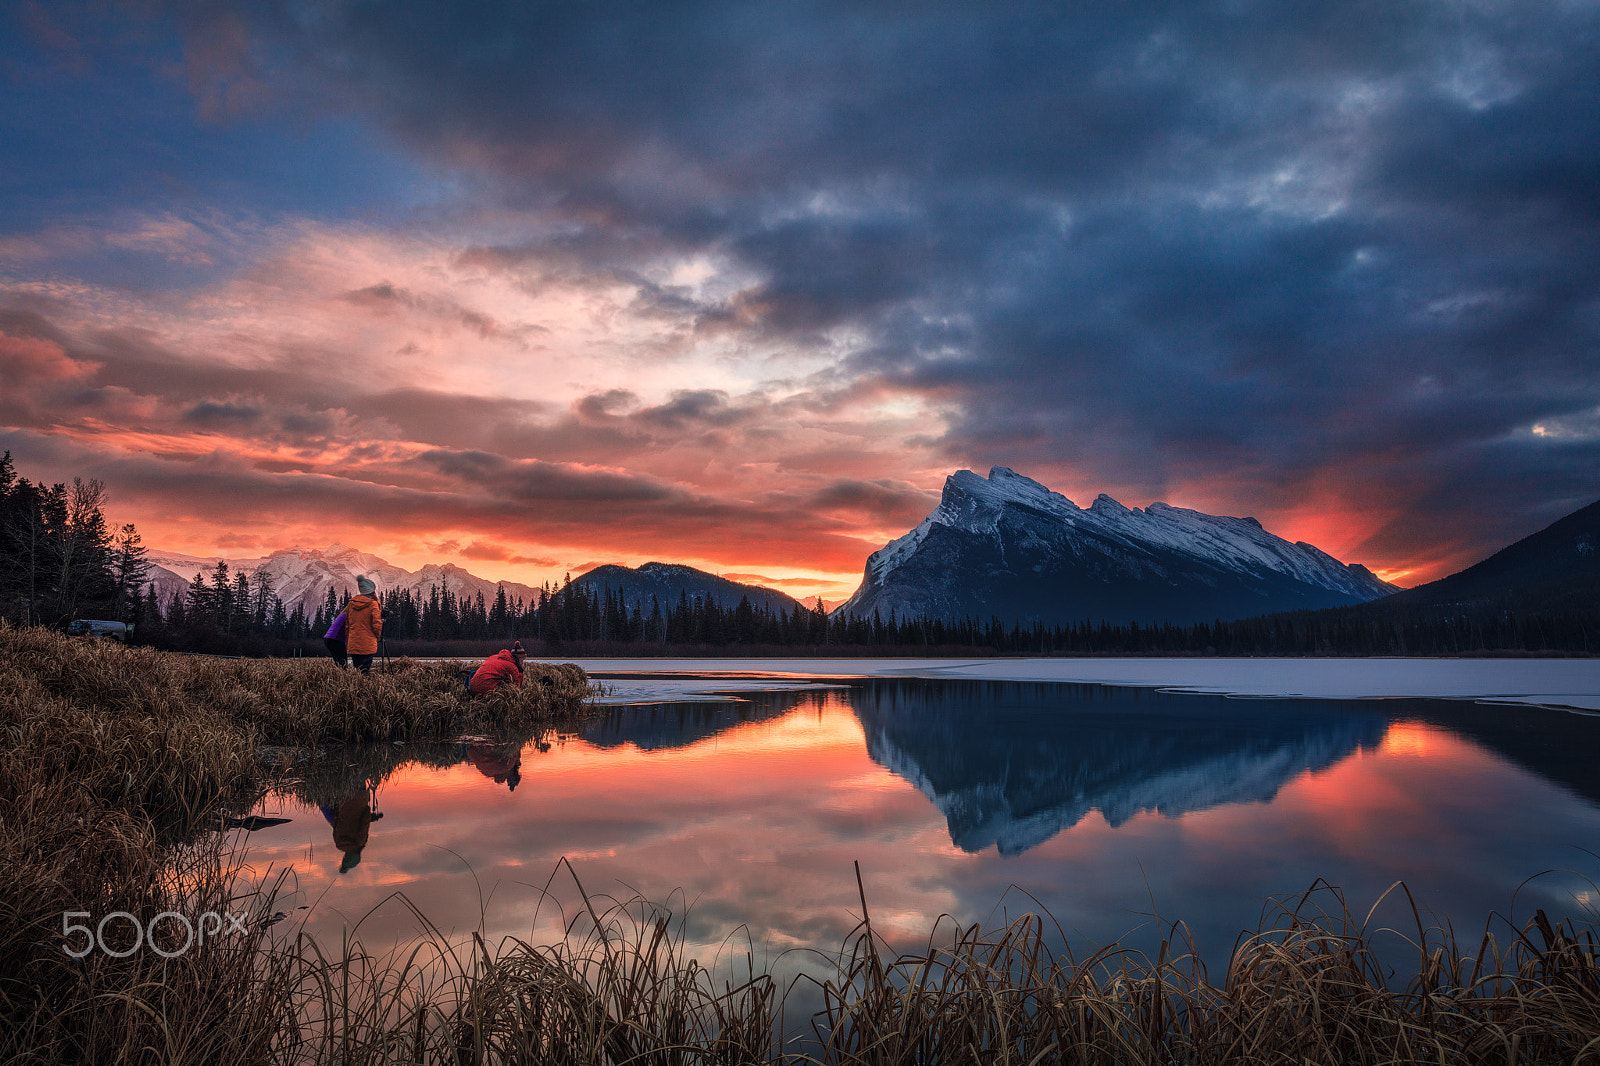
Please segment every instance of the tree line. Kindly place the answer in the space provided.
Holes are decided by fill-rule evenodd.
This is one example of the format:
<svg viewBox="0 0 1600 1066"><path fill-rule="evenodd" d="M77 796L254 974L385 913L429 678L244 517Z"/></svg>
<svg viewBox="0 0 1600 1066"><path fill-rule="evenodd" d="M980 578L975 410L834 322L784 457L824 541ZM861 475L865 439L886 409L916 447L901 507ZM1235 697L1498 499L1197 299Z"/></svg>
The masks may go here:
<svg viewBox="0 0 1600 1066"><path fill-rule="evenodd" d="M150 569L140 537L132 523L113 528L103 513L107 495L103 482L75 477L70 484L33 482L18 476L9 451L0 456L0 617L22 625L62 625L75 618L90 617L132 622Z"/></svg>

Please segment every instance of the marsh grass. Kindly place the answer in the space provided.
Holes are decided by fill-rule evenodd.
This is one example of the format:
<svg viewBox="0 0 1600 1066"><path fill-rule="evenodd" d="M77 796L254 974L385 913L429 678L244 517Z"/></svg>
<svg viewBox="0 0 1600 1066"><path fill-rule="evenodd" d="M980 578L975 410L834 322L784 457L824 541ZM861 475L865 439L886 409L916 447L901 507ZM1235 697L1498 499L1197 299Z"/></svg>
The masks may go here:
<svg viewBox="0 0 1600 1066"><path fill-rule="evenodd" d="M590 897L579 886L581 903L551 943L506 937L491 949L482 931L448 938L411 907L425 935L383 954L369 954L353 932L329 951L304 934L283 941L276 957L288 960L296 1020L291 1036L273 1045L281 1061L328 1063L557 1064L696 1066L703 1064L1078 1064L1082 1066L1436 1064L1579 1064L1600 1062L1600 990L1593 932L1536 915L1521 929L1506 924L1463 950L1446 927L1428 925L1401 885L1390 891L1409 921L1405 928L1376 926L1372 912L1358 919L1328 885L1271 907L1259 932L1241 939L1214 980L1175 926L1153 956L1114 945L1075 960L1048 914L1025 914L996 929L940 919L923 946L895 952L876 934L866 913L836 955L785 988L729 944L707 961L690 951L683 917L639 898L621 902ZM807 1036L796 1035L785 1003L821 997ZM1414 972L1395 971L1378 958L1398 946L1416 962Z"/></svg>
<svg viewBox="0 0 1600 1066"><path fill-rule="evenodd" d="M1337 890L1321 884L1300 898L1274 906L1259 932L1240 940L1215 981L1176 925L1153 957L1113 945L1079 961L1050 949L1065 940L1046 915L1026 914L997 931L945 922L919 951L887 957L866 919L852 937L838 979L823 982L824 1008L816 1017L816 1060L843 1064L992 1062L1210 1066L1214 1064L1470 1064L1600 1062L1600 971L1593 929L1551 922L1542 910L1522 929L1501 921L1466 951L1447 927L1427 924L1402 884L1390 890L1404 897L1412 922L1405 929L1374 926L1373 911L1357 920ZM1417 961L1415 974L1396 972L1380 961L1378 949L1398 946Z"/></svg>
<svg viewBox="0 0 1600 1066"><path fill-rule="evenodd" d="M84 802L82 791L68 786L38 794L42 806L60 818L34 816L34 825L55 823L55 834L32 840L8 809L0 844L0 1061L22 1063L164 1063L229 1061L242 1064L274 1061L273 1044L295 1027L282 990L289 971L282 960L261 949L274 890L240 892L236 856L219 834L178 844L163 838L150 820ZM167 919L155 924L153 940L121 959L98 949L74 959L63 948L81 949L83 940L64 936L64 913L86 911L91 928L104 916L122 911L145 928L169 911L194 919L207 912L236 914L246 930L193 943L181 924ZM102 929L103 943L113 952L129 951L135 936L128 920L120 918Z"/></svg>
<svg viewBox="0 0 1600 1066"><path fill-rule="evenodd" d="M52 699L104 719L149 721L158 731L193 721L215 730L225 722L254 735L257 742L290 744L443 739L483 723L518 726L573 713L589 694L589 682L581 668L571 664L528 663L526 685L505 687L485 697L469 697L459 677L466 663L399 659L377 664L370 675L340 668L327 659L228 659L125 647L110 641L66 638L48 630L0 625L0 700L15 694ZM185 751L193 748L186 737L175 740Z"/></svg>
<svg viewBox="0 0 1600 1066"><path fill-rule="evenodd" d="M455 664L393 663L367 677L324 660L232 660L170 654L0 623L0 1061L93 1062L278 1061L279 1041L296 1033L282 982L298 974L280 953L262 951L271 888L237 896L241 862L222 835L205 832L220 808L242 813L260 796L265 772L256 755L264 741L316 749L363 740L442 741L472 728L528 728L576 712L588 692L588 680L576 666L534 666L528 686L478 698L467 696ZM169 959L143 948L120 960L97 950L79 960L65 954L64 914L87 912L89 922L123 911L142 925L166 911L193 918L205 912L249 914L250 934L218 938ZM131 934L131 924L121 919L109 929ZM169 920L162 935L177 935L182 927Z"/></svg>
<svg viewBox="0 0 1600 1066"><path fill-rule="evenodd" d="M331 954L302 933L289 954L302 962L298 987L302 1061L352 1063L631 1063L672 1064L773 1062L778 987L771 977L758 973L746 954L743 979L731 980L732 969L708 969L686 951L682 925L667 911L641 899L603 903L585 896L580 910L560 924L566 935L551 945L507 937L491 950L481 929L464 938L447 938L399 893L427 934L415 943L374 956L349 937Z"/></svg>

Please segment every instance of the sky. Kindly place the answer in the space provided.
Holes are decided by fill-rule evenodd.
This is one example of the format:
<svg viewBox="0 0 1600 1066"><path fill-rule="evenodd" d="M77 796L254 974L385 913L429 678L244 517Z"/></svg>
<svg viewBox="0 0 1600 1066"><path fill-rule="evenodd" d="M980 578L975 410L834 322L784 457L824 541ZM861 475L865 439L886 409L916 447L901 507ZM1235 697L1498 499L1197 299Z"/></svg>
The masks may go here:
<svg viewBox="0 0 1600 1066"><path fill-rule="evenodd" d="M0 447L30 479L101 478L110 516L162 550L241 557L342 541L413 569L430 560L534 584L605 562L674 561L828 600L849 595L870 552L923 519L952 471L1008 466L1087 506L1098 494L1246 517L1406 585L1450 574L1600 497L1600 6L1592 0L1243 0L1101 3L324 3L6 2L0 9Z"/></svg>

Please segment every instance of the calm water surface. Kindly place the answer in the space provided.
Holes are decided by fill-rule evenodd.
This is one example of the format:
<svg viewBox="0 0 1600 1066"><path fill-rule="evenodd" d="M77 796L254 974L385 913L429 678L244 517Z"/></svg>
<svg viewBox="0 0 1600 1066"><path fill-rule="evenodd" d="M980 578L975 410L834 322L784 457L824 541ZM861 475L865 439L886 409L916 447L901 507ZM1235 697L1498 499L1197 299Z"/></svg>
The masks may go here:
<svg viewBox="0 0 1600 1066"><path fill-rule="evenodd" d="M1266 899L1300 894L1320 878L1340 887L1360 913L1400 879L1439 917L1474 942L1491 912L1582 914L1600 861L1586 850L1600 841L1600 719L1554 711L1413 700L1347 702L1195 696L1078 685L956 681L872 680L791 692L744 694L742 702L617 707L572 732L416 748L372 747L322 762L290 790L268 797L257 811L294 820L250 835L249 861L259 871L293 868L285 908L312 933L333 943L352 926L370 949L408 940L421 930L398 890L444 932L551 939L578 899L564 856L590 895L658 900L687 915L687 939L701 957L753 948L758 963L781 971L806 964L792 948L836 949L861 916L853 863L858 862L875 926L898 947L916 947L941 914L990 923L1044 906L1077 947L1153 943L1161 921L1183 920L1204 958L1224 958L1242 930L1257 928ZM354 853L369 795L379 814ZM1388 925L1410 919L1403 902L1379 912Z"/></svg>

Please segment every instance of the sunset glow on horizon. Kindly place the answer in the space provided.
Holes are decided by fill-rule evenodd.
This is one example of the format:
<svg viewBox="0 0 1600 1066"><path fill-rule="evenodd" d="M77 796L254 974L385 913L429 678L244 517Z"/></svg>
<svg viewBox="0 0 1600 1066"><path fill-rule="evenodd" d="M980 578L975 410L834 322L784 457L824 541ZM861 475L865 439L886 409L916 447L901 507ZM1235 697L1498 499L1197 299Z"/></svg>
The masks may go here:
<svg viewBox="0 0 1600 1066"><path fill-rule="evenodd" d="M604 11L492 3L457 12L421 6L19 4L1 16L0 448L30 480L102 479L110 517L162 551L235 558L344 543L409 569L449 561L487 578L541 584L606 563L674 562L832 602L854 590L868 554L923 520L954 470L1009 466L1086 507L1098 494L1240 516L1405 585L1444 577L1600 497L1600 248L1591 195L1600 170L1600 28L1589 6L1425 3L1387 10L1157 3L1082 14L1043 4L992 10L617 5Z"/></svg>

